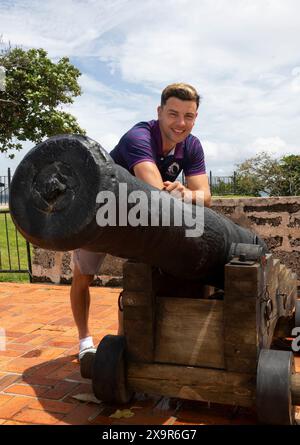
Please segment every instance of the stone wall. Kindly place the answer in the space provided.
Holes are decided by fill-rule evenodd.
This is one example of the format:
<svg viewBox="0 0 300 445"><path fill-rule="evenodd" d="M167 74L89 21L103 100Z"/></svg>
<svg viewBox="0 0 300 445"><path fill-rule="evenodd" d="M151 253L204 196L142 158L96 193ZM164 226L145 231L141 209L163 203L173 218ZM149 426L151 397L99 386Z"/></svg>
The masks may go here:
<svg viewBox="0 0 300 445"><path fill-rule="evenodd" d="M70 284L72 280L72 273L73 267L72 252L61 252L49 251L38 248L34 248L32 269L34 282L46 282L58 284ZM122 286L122 268L124 260L110 255L107 255L101 267L101 275L95 277L93 285L116 287Z"/></svg>
<svg viewBox="0 0 300 445"><path fill-rule="evenodd" d="M300 280L300 196L295 197L250 198L246 199L214 199L212 209L223 214L242 226L248 228L258 234L266 243L276 258L296 272Z"/></svg>
<svg viewBox="0 0 300 445"><path fill-rule="evenodd" d="M300 280L300 197L277 197L275 198L214 199L212 209L228 217L238 224L253 231L263 238L274 255L295 272ZM33 268L34 281L58 283L70 283L72 276L72 256L70 252L57 252L47 251L38 248L34 249ZM94 284L112 286L122 286L122 265L125 260L107 255L101 270L101 275L97 277Z"/></svg>

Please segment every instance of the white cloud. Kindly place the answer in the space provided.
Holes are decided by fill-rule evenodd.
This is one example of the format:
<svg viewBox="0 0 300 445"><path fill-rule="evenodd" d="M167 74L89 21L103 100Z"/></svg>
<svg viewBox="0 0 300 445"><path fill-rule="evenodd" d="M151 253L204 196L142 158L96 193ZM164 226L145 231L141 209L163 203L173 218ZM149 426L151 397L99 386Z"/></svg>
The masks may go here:
<svg viewBox="0 0 300 445"><path fill-rule="evenodd" d="M86 130L88 135L99 142L109 151L116 145L123 134L137 122L143 120L150 120L156 116L152 114L155 109L156 103L153 97L141 93L139 94L128 91L117 91L101 82L86 74L81 77L80 82L83 91L83 95L76 100L74 105L65 109L73 113L77 118L81 126Z"/></svg>
<svg viewBox="0 0 300 445"><path fill-rule="evenodd" d="M279 137L277 136L275 137L263 138L259 138L254 141L251 147L251 150L255 153L253 154L260 152L265 152L276 157L287 154L288 148L286 142Z"/></svg>
<svg viewBox="0 0 300 445"><path fill-rule="evenodd" d="M54 57L66 55L71 56L80 56L92 55L93 42L119 25L130 18L140 7L136 0L104 0L100 1L90 0L48 0L42 3L38 0L18 0L4 3L0 7L1 15L0 19L1 31L5 39L10 41L14 45L21 45L27 47L43 47L48 50L50 55ZM133 8L128 7L131 3Z"/></svg>
<svg viewBox="0 0 300 445"><path fill-rule="evenodd" d="M287 144L284 140L277 136L274 137L258 138L244 145L237 143L233 143L231 144L207 140L203 140L202 143L206 157L207 171L212 170L214 174L223 175L231 175L233 170L235 169L237 165L247 159L255 157L258 153L265 152L275 158L279 158L286 155L292 154L297 152L296 148Z"/></svg>
<svg viewBox="0 0 300 445"><path fill-rule="evenodd" d="M172 8L168 7L169 3L159 5L155 3L148 15L139 21L134 21L128 29L122 45L103 47L101 52L106 59L116 63L125 78L130 81L144 81L161 84L170 79L189 76L194 82L203 78L215 79L223 76L243 80L278 66L291 62L298 50L298 43L300 18L298 13L299 5L296 1L259 1L227 0L214 1L200 0L184 2L172 2Z"/></svg>
<svg viewBox="0 0 300 445"><path fill-rule="evenodd" d="M259 150L271 150L273 154L300 153L299 97L300 87L300 4L298 0L148 0L86 0L49 0L42 3L37 0L20 0L13 2L3 2L0 6L0 32L6 41L26 47L43 46L52 57L75 56L84 61L87 56L102 62L106 67L106 74L84 71L80 81L84 94L68 109L77 116L81 125L86 128L89 135L110 149L136 121L156 118L156 108L161 89L171 81L186 81L196 86L203 98L197 123L193 133L199 136L205 150L208 165L217 171L231 171L235 163L254 155Z"/></svg>
<svg viewBox="0 0 300 445"><path fill-rule="evenodd" d="M293 80L291 82L291 88L292 92L297 93L299 93L300 91L300 72L299 70L299 74L295 76Z"/></svg>

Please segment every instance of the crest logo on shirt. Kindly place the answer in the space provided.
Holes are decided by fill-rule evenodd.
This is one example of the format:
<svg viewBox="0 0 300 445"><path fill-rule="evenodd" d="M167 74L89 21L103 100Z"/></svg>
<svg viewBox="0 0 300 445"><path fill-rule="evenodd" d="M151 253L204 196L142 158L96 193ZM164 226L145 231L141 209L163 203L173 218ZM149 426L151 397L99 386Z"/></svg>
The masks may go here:
<svg viewBox="0 0 300 445"><path fill-rule="evenodd" d="M174 162L168 167L167 172L169 175L173 176L177 175L180 169L180 167L178 163L176 162Z"/></svg>

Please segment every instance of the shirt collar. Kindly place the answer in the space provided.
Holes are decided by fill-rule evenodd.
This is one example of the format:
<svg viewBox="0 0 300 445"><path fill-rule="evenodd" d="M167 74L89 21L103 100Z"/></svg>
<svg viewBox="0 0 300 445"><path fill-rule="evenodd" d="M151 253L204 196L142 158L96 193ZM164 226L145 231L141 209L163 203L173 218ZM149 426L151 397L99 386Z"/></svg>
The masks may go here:
<svg viewBox="0 0 300 445"><path fill-rule="evenodd" d="M154 122L153 131L153 135L155 139L157 147L158 147L158 154L159 156L163 156L162 147L162 140L160 128L158 119ZM184 156L184 145L185 141L182 142L177 144L176 144L174 156L175 159L182 159Z"/></svg>

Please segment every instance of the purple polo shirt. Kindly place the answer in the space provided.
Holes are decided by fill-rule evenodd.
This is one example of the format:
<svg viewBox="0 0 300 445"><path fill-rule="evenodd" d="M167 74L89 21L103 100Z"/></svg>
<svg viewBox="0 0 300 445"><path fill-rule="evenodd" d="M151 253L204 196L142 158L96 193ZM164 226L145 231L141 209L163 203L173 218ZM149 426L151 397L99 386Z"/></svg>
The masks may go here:
<svg viewBox="0 0 300 445"><path fill-rule="evenodd" d="M184 141L176 145L175 149L173 154L164 157L162 151L162 139L158 120L152 120L148 122L141 122L137 124L126 133L122 137L117 145L110 153L111 156L115 162L134 174L133 167L137 164L144 161L149 161L156 164L161 174L163 181L174 181L183 169L185 176L191 176L205 174L205 164L203 148L198 138L190 134Z"/></svg>

